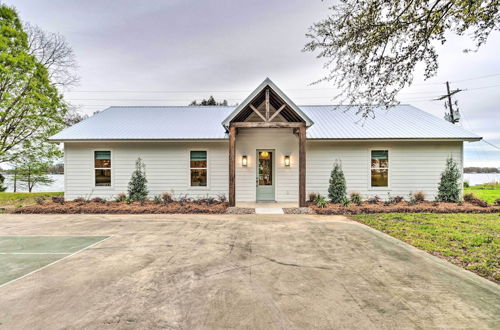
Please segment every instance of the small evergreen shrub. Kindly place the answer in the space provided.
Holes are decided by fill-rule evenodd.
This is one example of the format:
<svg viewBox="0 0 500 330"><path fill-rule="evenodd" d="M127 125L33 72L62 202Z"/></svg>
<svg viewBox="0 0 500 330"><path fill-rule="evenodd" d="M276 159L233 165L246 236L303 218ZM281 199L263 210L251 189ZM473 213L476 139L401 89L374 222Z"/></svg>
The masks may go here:
<svg viewBox="0 0 500 330"><path fill-rule="evenodd" d="M329 182L328 195L332 203L343 203L346 199L346 183L341 164L338 159L334 164L331 174Z"/></svg>
<svg viewBox="0 0 500 330"><path fill-rule="evenodd" d="M148 195L147 182L145 170L145 166L140 157L136 161L135 170L132 174L131 179L128 185L128 198L132 201L138 201L142 203L146 200Z"/></svg>
<svg viewBox="0 0 500 330"><path fill-rule="evenodd" d="M312 192L308 194L308 201L310 202L314 202L318 196L318 194L314 192Z"/></svg>
<svg viewBox="0 0 500 330"><path fill-rule="evenodd" d="M102 204L106 203L106 200L102 198L98 197L95 197L91 199L91 202L98 203L104 203Z"/></svg>
<svg viewBox="0 0 500 330"><path fill-rule="evenodd" d="M40 205L44 204L45 200L45 198L43 197L37 197L36 196L35 201L38 205Z"/></svg>
<svg viewBox="0 0 500 330"><path fill-rule="evenodd" d="M153 203L156 204L162 204L163 202L163 200L161 196L159 195L155 195L153 198Z"/></svg>
<svg viewBox="0 0 500 330"><path fill-rule="evenodd" d="M495 199L494 204L496 206L500 206L500 198L496 198L498 199Z"/></svg>
<svg viewBox="0 0 500 330"><path fill-rule="evenodd" d="M469 182L468 181L464 181L463 184L464 188L469 188L470 186Z"/></svg>
<svg viewBox="0 0 500 330"><path fill-rule="evenodd" d="M458 202L460 199L460 194L461 190L459 185L459 181L461 177L461 174L457 164L452 157L449 157L446 162L445 170L442 172L440 182L438 187L438 191L437 200L443 202Z"/></svg>
<svg viewBox="0 0 500 330"><path fill-rule="evenodd" d="M350 194L350 201L355 204L359 206L362 205L362 198L360 194L355 192L354 192Z"/></svg>
<svg viewBox="0 0 500 330"><path fill-rule="evenodd" d="M319 194L318 194L314 202L315 203L317 207L322 208L326 208L326 207L328 204L328 200L323 196Z"/></svg>
<svg viewBox="0 0 500 330"><path fill-rule="evenodd" d="M476 198L474 194L472 193L465 193L463 197L464 201L468 202Z"/></svg>
<svg viewBox="0 0 500 330"><path fill-rule="evenodd" d="M4 192L7 188L8 187L4 186L5 177L0 173L0 192Z"/></svg>

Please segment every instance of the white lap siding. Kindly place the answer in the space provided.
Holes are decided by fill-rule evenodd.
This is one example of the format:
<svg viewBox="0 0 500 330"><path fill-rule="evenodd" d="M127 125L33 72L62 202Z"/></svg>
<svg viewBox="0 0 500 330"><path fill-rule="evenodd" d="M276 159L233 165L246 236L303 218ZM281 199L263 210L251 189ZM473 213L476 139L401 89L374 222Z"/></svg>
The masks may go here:
<svg viewBox="0 0 500 330"><path fill-rule="evenodd" d="M97 196L108 199L114 198L118 193L127 193L127 186L135 166L136 158L141 157L146 166L146 175L150 197L165 192L170 192L177 196L186 194L190 197L215 196L228 193L228 144L226 140L221 142L150 142L78 143L65 143L65 199L70 200L79 197L89 198ZM208 150L208 187L190 187L190 150ZM110 150L112 161L112 187L95 187L94 178L94 150Z"/></svg>
<svg viewBox="0 0 500 330"><path fill-rule="evenodd" d="M383 199L388 199L388 192L392 196L398 195L407 198L410 192L424 191L428 200L433 200L436 195L441 173L444 169L447 157L452 156L458 163L461 170L463 162L462 156L463 142L356 142L352 141L338 142L308 141L307 146L307 193L314 192L327 196L330 174L335 160L340 158L346 180L348 193L359 192L364 198L378 196ZM370 178L370 149L389 150L389 187L379 188L372 188Z"/></svg>

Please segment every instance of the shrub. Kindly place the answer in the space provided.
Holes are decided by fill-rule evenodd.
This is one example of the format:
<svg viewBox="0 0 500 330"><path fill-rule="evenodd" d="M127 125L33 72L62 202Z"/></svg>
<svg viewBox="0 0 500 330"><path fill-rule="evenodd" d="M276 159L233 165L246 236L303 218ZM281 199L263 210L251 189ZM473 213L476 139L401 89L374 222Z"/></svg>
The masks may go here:
<svg viewBox="0 0 500 330"><path fill-rule="evenodd" d="M165 192L166 193L162 193L161 196L162 199L165 204L172 203L174 201L171 193Z"/></svg>
<svg viewBox="0 0 500 330"><path fill-rule="evenodd" d="M438 187L438 191L437 200L443 202L458 202L460 199L460 194L461 190L459 186L459 182L461 174L458 168L458 164L454 161L452 157L449 157L446 162L446 166L444 171L442 172L440 182Z"/></svg>
<svg viewBox="0 0 500 330"><path fill-rule="evenodd" d="M102 204L106 203L106 199L99 197L95 197L91 199L91 202L98 203L102 203Z"/></svg>
<svg viewBox="0 0 500 330"><path fill-rule="evenodd" d="M391 197L391 202L395 204L396 204L400 203L404 201L404 197L400 196L393 196L395 197Z"/></svg>
<svg viewBox="0 0 500 330"><path fill-rule="evenodd" d="M416 192L412 194L413 201L416 203L420 203L425 201L425 193L423 192Z"/></svg>
<svg viewBox="0 0 500 330"><path fill-rule="evenodd" d="M4 192L7 188L8 187L4 186L5 177L0 173L0 192Z"/></svg>
<svg viewBox="0 0 500 330"><path fill-rule="evenodd" d="M153 203L158 204L164 203L163 202L162 196L158 195L155 195L153 198Z"/></svg>
<svg viewBox="0 0 500 330"><path fill-rule="evenodd" d="M36 197L35 200L35 202L39 205L43 204L45 202L45 198L43 197Z"/></svg>
<svg viewBox="0 0 500 330"><path fill-rule="evenodd" d="M378 204L381 200L379 196L376 195L372 197L367 199L367 203L372 204Z"/></svg>
<svg viewBox="0 0 500 330"><path fill-rule="evenodd" d="M308 194L308 200L309 202L313 202L317 199L318 195L317 193L313 192L312 192Z"/></svg>
<svg viewBox="0 0 500 330"><path fill-rule="evenodd" d="M314 202L315 203L317 207L321 208L325 208L328 204L328 200L323 196L319 194L318 194Z"/></svg>
<svg viewBox="0 0 500 330"><path fill-rule="evenodd" d="M123 202L127 199L127 195L123 193L120 193L120 195L119 193L115 199L116 202Z"/></svg>
<svg viewBox="0 0 500 330"><path fill-rule="evenodd" d="M62 196L52 196L52 202L56 203L61 204L61 205L65 203L64 197Z"/></svg>
<svg viewBox="0 0 500 330"><path fill-rule="evenodd" d="M469 182L468 181L464 181L463 183L463 187L465 188L469 188L470 186Z"/></svg>
<svg viewBox="0 0 500 330"><path fill-rule="evenodd" d="M73 200L73 202L75 202L79 204L83 204L87 202L85 198L81 197L79 197Z"/></svg>
<svg viewBox="0 0 500 330"><path fill-rule="evenodd" d="M497 198L496 200L495 198L494 205L499 206L500 206L500 198Z"/></svg>
<svg viewBox="0 0 500 330"><path fill-rule="evenodd" d="M182 205L181 206L185 205L187 203L191 202L192 200L193 199L189 198L187 194L183 195L180 195L177 200L178 203Z"/></svg>
<svg viewBox="0 0 500 330"><path fill-rule="evenodd" d="M328 195L332 203L343 203L346 199L346 183L341 164L338 159L334 164L331 174L329 182Z"/></svg>
<svg viewBox="0 0 500 330"><path fill-rule="evenodd" d="M131 180L128 185L128 198L132 201L139 201L142 203L146 200L148 195L146 174L145 171L145 166L141 158L137 158L135 166L135 170L132 174Z"/></svg>
<svg viewBox="0 0 500 330"><path fill-rule="evenodd" d="M350 201L355 204L359 206L362 204L362 198L360 194L355 192L354 192L350 194Z"/></svg>
<svg viewBox="0 0 500 330"><path fill-rule="evenodd" d="M223 192L222 194L218 194L217 197L218 201L221 203L225 203L227 200L227 198L225 194Z"/></svg>
<svg viewBox="0 0 500 330"><path fill-rule="evenodd" d="M474 194L472 193L465 193L463 197L464 201L467 201L468 202L476 198Z"/></svg>

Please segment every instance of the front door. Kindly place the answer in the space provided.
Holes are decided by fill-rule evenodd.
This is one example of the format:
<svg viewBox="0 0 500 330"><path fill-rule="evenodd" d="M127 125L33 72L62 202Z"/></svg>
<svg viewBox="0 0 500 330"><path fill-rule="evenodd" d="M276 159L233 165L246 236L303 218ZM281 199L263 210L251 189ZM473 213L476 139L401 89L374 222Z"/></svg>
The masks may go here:
<svg viewBox="0 0 500 330"><path fill-rule="evenodd" d="M256 197L257 201L275 201L275 192L274 185L275 177L274 164L274 150L257 150L257 162L256 193Z"/></svg>

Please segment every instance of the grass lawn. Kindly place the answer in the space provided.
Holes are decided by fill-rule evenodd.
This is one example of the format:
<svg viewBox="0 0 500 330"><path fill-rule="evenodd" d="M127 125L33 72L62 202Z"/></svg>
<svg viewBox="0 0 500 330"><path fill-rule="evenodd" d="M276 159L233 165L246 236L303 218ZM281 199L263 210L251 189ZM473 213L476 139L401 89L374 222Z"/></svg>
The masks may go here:
<svg viewBox="0 0 500 330"><path fill-rule="evenodd" d="M450 214L412 213L388 213L386 214L366 214L353 216L353 218L365 224L421 249L443 258L466 269L500 283L500 214Z"/></svg>
<svg viewBox="0 0 500 330"><path fill-rule="evenodd" d="M53 196L63 195L63 192L39 192L35 193L15 192L17 193L9 192L0 192L0 207L4 208L5 207L14 207L20 205L27 205L36 203L35 200L36 197L43 197L49 200Z"/></svg>
<svg viewBox="0 0 500 330"><path fill-rule="evenodd" d="M496 199L500 199L500 183L495 183L497 184L487 184L471 186L467 188L464 188L464 193L473 193L476 197L489 203L489 204L493 204Z"/></svg>

